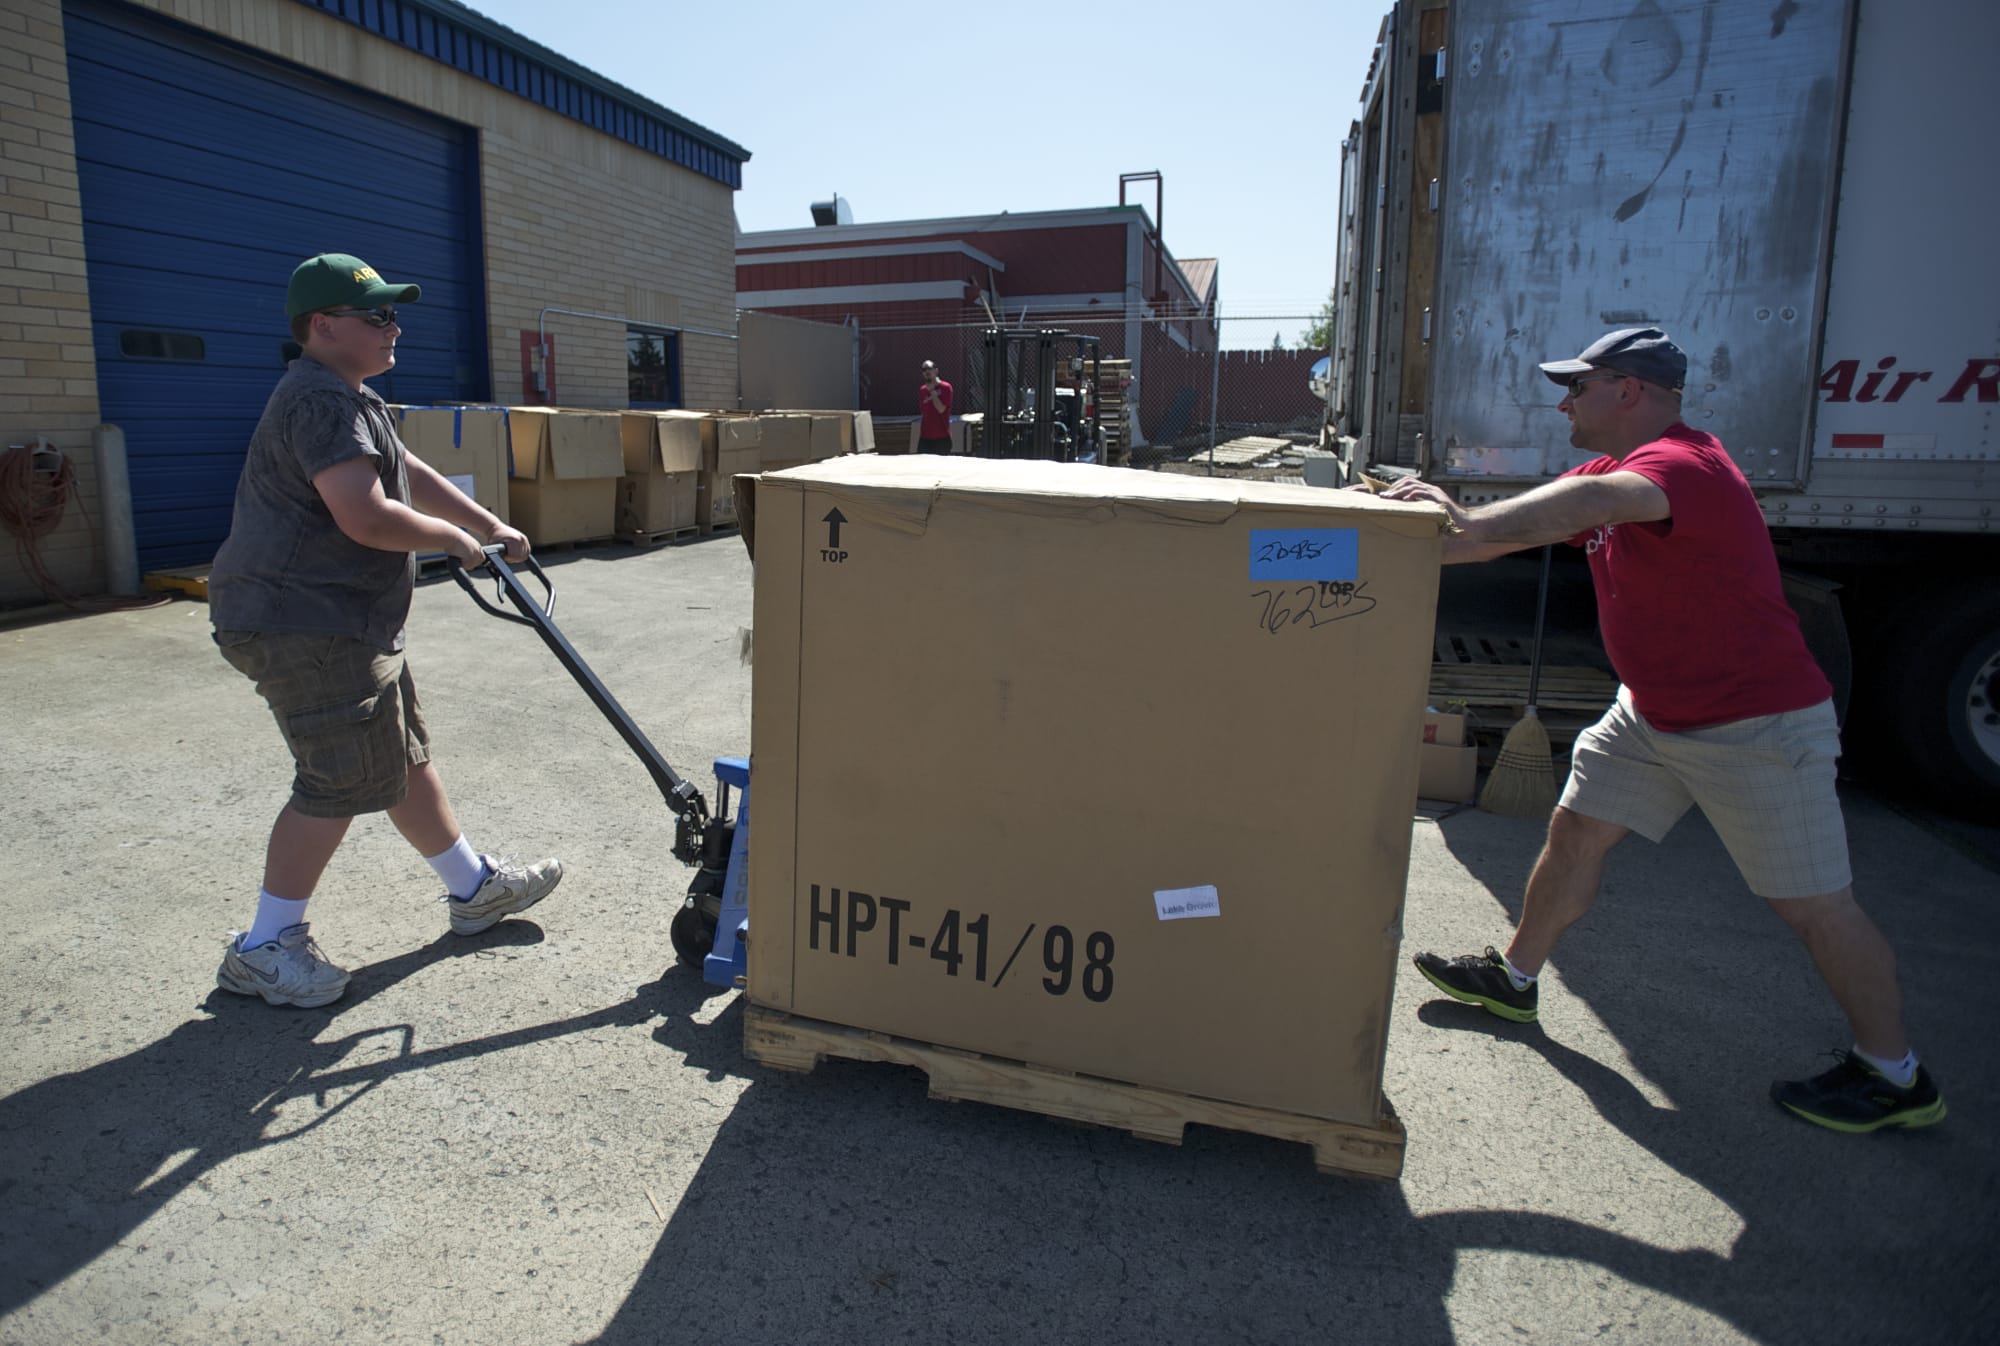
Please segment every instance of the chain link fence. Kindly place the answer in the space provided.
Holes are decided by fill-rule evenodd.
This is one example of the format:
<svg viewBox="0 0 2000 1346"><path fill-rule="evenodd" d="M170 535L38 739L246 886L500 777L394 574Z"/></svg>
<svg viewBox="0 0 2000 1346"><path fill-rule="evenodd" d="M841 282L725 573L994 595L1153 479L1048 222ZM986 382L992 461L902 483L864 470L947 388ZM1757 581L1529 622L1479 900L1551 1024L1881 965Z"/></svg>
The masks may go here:
<svg viewBox="0 0 2000 1346"><path fill-rule="evenodd" d="M1023 389L1037 388L1038 332L1064 333L1052 343L1055 395L1065 411L1074 397L1097 406L1106 434L1096 461L1154 470L1248 472L1267 477L1297 477L1318 443L1325 404L1311 387L1315 364L1326 354L1299 341L1322 318L1312 313L1166 317L1145 313L1008 313L998 324L977 309L956 323L862 323L859 333L860 403L873 414L879 450L894 453L914 445L921 363L932 359L953 388L955 451L1005 457L1012 439L984 432L988 416L1024 414ZM1001 388L990 388L986 332L995 327L1026 338L1008 344ZM1080 358L1093 347L1074 338L1094 338L1098 378L1094 390Z"/></svg>

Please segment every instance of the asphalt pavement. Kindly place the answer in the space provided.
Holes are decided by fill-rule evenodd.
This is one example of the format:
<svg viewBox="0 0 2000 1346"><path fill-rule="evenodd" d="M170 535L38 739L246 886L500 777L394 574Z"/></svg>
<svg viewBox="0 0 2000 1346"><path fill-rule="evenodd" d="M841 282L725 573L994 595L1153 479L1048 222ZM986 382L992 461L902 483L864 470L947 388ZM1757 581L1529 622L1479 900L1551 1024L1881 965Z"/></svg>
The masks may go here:
<svg viewBox="0 0 2000 1346"><path fill-rule="evenodd" d="M263 705L214 653L201 604L0 628L7 745L0 757L0 928L7 932L0 998L0 1343L1079 1342L1984 1342L1996 1320L1990 1253L2000 1229L1994 1045L1980 980L2000 955L2000 867L1982 829L1950 830L1918 808L1854 789L1846 796L1858 891L1900 952L1912 1031L1950 1101L1951 1118L1926 1132L1852 1138L1797 1123L1767 1101L1770 1080L1820 1069L1846 1041L1838 1014L1784 925L1748 893L1698 816L1657 847L1635 839L1614 856L1602 901L1550 965L1540 1026L1519 1027L1437 998L1406 963L1394 1002L1385 1087L1410 1134L1400 1183L1319 1176L1302 1146L1195 1127L1180 1148L1001 1108L929 1100L920 1073L838 1061L792 1076L745 1061L739 999L673 967L665 928L689 875L668 856L671 820L647 776L532 633L485 618L449 583L417 592L410 651L442 771L476 847L566 859L566 881L542 907L470 940L449 936L433 877L380 817L357 824L312 906L313 934L356 973L346 999L319 1011L275 1010L213 989L224 935L250 919L263 843L289 774ZM647 551L610 546L553 558L562 627L668 758L707 786L710 760L749 748L751 564L736 538ZM1415 826L1404 948L1464 952L1502 941L1541 837L1536 825L1466 810ZM1229 1013L1229 986L1192 988Z"/></svg>

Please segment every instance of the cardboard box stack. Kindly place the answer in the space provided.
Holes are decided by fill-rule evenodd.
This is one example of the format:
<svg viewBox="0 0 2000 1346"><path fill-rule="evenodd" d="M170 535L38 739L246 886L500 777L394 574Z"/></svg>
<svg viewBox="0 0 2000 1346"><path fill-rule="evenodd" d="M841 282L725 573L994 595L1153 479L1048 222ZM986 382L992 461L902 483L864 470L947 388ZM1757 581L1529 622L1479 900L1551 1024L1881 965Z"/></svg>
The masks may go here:
<svg viewBox="0 0 2000 1346"><path fill-rule="evenodd" d="M1241 483L1075 465L856 455L739 483L757 567L748 994L763 1008L1021 1062L1313 1118L1377 1125L1390 996L1396 970L1444 519L1438 509L1289 485Z"/></svg>
<svg viewBox="0 0 2000 1346"><path fill-rule="evenodd" d="M506 409L494 406L465 406L461 407L396 407L398 434L408 449L505 523L509 520L509 439Z"/></svg>
<svg viewBox="0 0 2000 1346"><path fill-rule="evenodd" d="M513 475L509 483L510 521L538 545L608 537L615 531L618 481L625 468L620 413L513 408L507 411Z"/></svg>
<svg viewBox="0 0 2000 1346"><path fill-rule="evenodd" d="M619 534L637 536L734 526L736 520L732 478L876 449L870 412L589 411L469 406L391 407L406 445L498 517L522 527L537 542L573 541Z"/></svg>
<svg viewBox="0 0 2000 1346"><path fill-rule="evenodd" d="M625 472L618 481L616 527L621 535L643 539L697 528L703 466L715 443L715 419L699 412L627 412L620 419Z"/></svg>
<svg viewBox="0 0 2000 1346"><path fill-rule="evenodd" d="M738 521L732 482L736 476L757 473L762 465L763 424L760 417L741 413L715 413L714 418L713 445L705 443L700 497L698 507L700 526L706 530L735 526Z"/></svg>

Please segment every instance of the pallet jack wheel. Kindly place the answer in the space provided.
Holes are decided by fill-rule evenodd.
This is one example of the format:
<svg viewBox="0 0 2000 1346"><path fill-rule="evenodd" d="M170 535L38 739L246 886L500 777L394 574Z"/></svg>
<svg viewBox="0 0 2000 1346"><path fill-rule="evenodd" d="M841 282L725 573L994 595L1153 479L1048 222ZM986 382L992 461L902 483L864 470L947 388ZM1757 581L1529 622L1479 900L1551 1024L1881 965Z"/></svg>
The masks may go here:
<svg viewBox="0 0 2000 1346"><path fill-rule="evenodd" d="M691 898L674 916L670 925L670 940L680 963L685 966L700 968L714 945L716 926L714 919L705 914L697 901Z"/></svg>

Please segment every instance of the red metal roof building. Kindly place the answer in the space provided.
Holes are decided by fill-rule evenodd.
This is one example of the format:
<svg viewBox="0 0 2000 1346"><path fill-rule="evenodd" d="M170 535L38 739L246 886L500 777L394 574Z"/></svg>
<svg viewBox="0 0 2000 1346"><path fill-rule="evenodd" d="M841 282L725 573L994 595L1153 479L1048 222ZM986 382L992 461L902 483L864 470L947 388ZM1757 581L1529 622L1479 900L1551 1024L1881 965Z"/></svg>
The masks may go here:
<svg viewBox="0 0 2000 1346"><path fill-rule="evenodd" d="M1142 434L1171 434L1205 392L1209 358L1189 358L1216 348L1217 262L1210 258L1178 263L1158 246L1153 225L1141 206L1117 207L883 223L842 224L737 235L737 307L861 328L861 406L883 416L915 416L919 364L932 358L953 384L963 387L984 330L993 324L1064 329L1100 338L1105 357L1131 359Z"/></svg>

